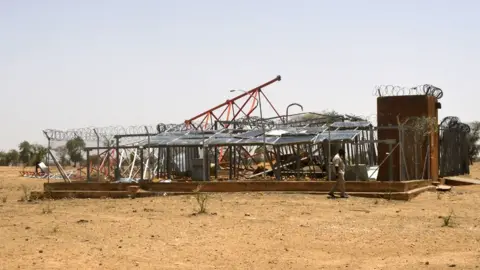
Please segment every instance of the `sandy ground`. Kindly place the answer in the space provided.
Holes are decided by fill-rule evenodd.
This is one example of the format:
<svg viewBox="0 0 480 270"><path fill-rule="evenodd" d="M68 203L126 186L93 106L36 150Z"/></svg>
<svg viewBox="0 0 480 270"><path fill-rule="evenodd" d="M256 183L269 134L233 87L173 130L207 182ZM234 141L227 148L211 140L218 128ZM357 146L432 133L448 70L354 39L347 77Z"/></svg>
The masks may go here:
<svg viewBox="0 0 480 270"><path fill-rule="evenodd" d="M243 194L216 194L209 197L206 214L192 216L198 206L193 196L172 196L136 199L84 199L31 202L19 202L25 189L42 190L42 180L18 177L18 168L0 168L0 269L373 269L475 269L480 267L480 215L477 208L480 203L480 186L459 187L441 195L434 192L425 193L409 202L388 201L379 199L351 198L347 200L330 200L321 195ZM449 215L453 211L448 227L444 225L444 217ZM474 173L480 174L480 165L475 165Z"/></svg>

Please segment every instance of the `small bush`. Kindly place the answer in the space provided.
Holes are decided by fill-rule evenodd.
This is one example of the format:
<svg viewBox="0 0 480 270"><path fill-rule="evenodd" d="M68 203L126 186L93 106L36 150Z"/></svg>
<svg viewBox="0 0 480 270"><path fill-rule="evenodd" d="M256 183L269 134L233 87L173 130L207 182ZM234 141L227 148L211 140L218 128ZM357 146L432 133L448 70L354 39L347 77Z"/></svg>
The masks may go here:
<svg viewBox="0 0 480 270"><path fill-rule="evenodd" d="M450 215L444 216L441 217L443 221L443 223L442 227L451 227L452 225L453 210L448 214Z"/></svg>
<svg viewBox="0 0 480 270"><path fill-rule="evenodd" d="M199 214L206 213L207 206L207 202L209 198L209 195L205 193L197 193L195 197L196 197L197 205L198 203L199 208L198 212Z"/></svg>
<svg viewBox="0 0 480 270"><path fill-rule="evenodd" d="M53 212L53 208L51 208L50 200L49 202L48 200L46 207L43 208L42 211L43 214L51 214Z"/></svg>
<svg viewBox="0 0 480 270"><path fill-rule="evenodd" d="M8 198L8 196L4 195L6 196L3 196L1 200L2 200L2 203L6 203Z"/></svg>
<svg viewBox="0 0 480 270"><path fill-rule="evenodd" d="M195 194L195 198L198 205L198 209L197 213L200 214L206 213L207 211L207 203L209 198L209 194L205 193L201 193L200 190L201 190L203 186L202 185L198 185L196 189L194 190Z"/></svg>
<svg viewBox="0 0 480 270"><path fill-rule="evenodd" d="M22 183L21 188L23 192L23 196L21 197L21 201L29 201L30 199L30 195L31 191L29 187L23 184Z"/></svg>

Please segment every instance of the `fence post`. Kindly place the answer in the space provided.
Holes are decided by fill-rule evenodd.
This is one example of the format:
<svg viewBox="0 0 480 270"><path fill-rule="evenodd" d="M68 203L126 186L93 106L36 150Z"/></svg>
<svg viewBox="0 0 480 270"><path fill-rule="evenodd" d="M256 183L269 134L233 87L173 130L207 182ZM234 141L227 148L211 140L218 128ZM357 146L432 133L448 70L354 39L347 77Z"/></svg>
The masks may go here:
<svg viewBox="0 0 480 270"><path fill-rule="evenodd" d="M99 151L100 143L100 139L98 133L95 128L93 130L95 135L97 139L97 181L100 182L100 161L101 163L100 154L100 149ZM87 159L88 161L88 158Z"/></svg>
<svg viewBox="0 0 480 270"><path fill-rule="evenodd" d="M403 173L403 161L402 163L403 139L402 134L403 128L400 124L398 128L399 132L399 152L398 150L399 156L399 181L403 181L404 178Z"/></svg>
<svg viewBox="0 0 480 270"><path fill-rule="evenodd" d="M87 182L90 182L90 150L86 150L86 155L87 165L86 163L87 169L86 167L87 171Z"/></svg>
<svg viewBox="0 0 480 270"><path fill-rule="evenodd" d="M393 161L392 144L390 143L388 143L389 153L389 181L392 181L393 179Z"/></svg>

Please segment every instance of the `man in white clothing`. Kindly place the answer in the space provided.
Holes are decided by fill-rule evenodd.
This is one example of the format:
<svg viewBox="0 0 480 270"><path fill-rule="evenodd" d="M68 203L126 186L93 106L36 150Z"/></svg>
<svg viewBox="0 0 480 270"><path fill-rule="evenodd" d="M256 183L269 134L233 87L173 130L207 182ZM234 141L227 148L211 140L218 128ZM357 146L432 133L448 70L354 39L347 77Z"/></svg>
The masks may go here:
<svg viewBox="0 0 480 270"><path fill-rule="evenodd" d="M344 198L348 198L348 196L345 191L345 180L344 176L345 172L345 162L344 164L345 151L342 149L340 149L337 154L333 157L332 162L335 168L336 178L336 182L335 184L328 194L331 197L335 197L334 192L338 189L339 189L341 197Z"/></svg>

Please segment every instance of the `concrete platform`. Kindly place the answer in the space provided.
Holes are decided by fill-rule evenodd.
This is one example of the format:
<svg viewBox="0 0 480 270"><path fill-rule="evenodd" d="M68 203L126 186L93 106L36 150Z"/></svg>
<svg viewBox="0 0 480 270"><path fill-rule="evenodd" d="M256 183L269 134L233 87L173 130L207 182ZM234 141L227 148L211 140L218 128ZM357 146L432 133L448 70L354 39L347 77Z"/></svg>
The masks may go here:
<svg viewBox="0 0 480 270"><path fill-rule="evenodd" d="M453 186L472 185L480 185L480 180L476 179L469 178L456 176L454 177L445 177L444 179L444 183L447 185Z"/></svg>
<svg viewBox="0 0 480 270"><path fill-rule="evenodd" d="M140 191L135 195L136 197L161 196L165 194L172 195L193 194L195 190L202 192L260 192L322 194L326 195L333 185L333 181L250 181L246 182L236 181L230 181L226 182L182 182L160 183L152 183L146 182L138 184L122 183L89 183L85 182L63 183L48 183L44 184L44 196L55 199L68 198L125 198L129 197L133 194L128 191L128 187L134 185L140 186ZM408 200L425 191L435 189L430 180L411 180L413 181L393 182L364 181L346 182L346 188L348 193L353 196L381 198L399 200Z"/></svg>

